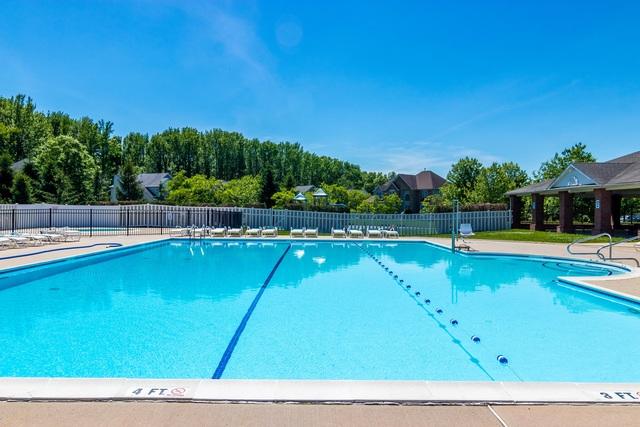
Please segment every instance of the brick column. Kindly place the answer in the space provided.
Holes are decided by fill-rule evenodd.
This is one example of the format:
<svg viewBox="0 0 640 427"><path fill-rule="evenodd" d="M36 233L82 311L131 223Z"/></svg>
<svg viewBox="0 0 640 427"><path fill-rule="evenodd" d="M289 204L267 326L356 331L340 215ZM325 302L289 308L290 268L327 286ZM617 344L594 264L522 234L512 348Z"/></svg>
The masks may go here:
<svg viewBox="0 0 640 427"><path fill-rule="evenodd" d="M531 230L544 231L544 196L536 193L531 194L532 200L532 219L530 227Z"/></svg>
<svg viewBox="0 0 640 427"><path fill-rule="evenodd" d="M594 192L595 199L594 220L594 227L592 231L593 234L606 233L604 232L610 233L613 229L612 204L612 196L611 192L603 189L596 189Z"/></svg>
<svg viewBox="0 0 640 427"><path fill-rule="evenodd" d="M520 197L513 195L509 197L510 201L510 208L512 212L512 228L521 228L522 226L521 220L522 214L522 201Z"/></svg>
<svg viewBox="0 0 640 427"><path fill-rule="evenodd" d="M612 195L612 217L613 229L620 228L621 205L622 197L621 195Z"/></svg>
<svg viewBox="0 0 640 427"><path fill-rule="evenodd" d="M566 191L560 191L559 194L559 225L557 229L558 232L568 233L573 232L573 195Z"/></svg>

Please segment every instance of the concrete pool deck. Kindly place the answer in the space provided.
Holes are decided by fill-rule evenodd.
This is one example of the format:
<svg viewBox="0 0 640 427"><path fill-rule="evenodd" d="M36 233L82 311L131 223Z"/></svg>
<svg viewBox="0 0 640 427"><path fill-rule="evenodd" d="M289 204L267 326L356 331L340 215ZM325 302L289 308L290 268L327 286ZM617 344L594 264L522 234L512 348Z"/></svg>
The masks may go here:
<svg viewBox="0 0 640 427"><path fill-rule="evenodd" d="M249 381L97 379L58 379L0 378L0 413L0 425L61 425L80 424L103 425L138 425L143 424L174 425L178 423L205 425L399 425L599 425L605 424L637 425L640 416L640 384L500 383L321 381ZM589 256L572 256L566 253L564 244L472 240L468 242L477 252L494 252L589 259ZM47 246L0 251L0 257L38 252L48 248L86 246L101 243L118 243L125 246L166 239L168 235L84 237L81 241ZM1 269L88 253L113 250L101 245L89 248L73 249L18 258L0 260ZM636 274L627 279L612 277L585 280L588 284L640 298L640 279ZM132 390L143 388L147 392L168 387L186 389L183 396L172 397L132 395ZM426 238L404 238L399 240L429 241L448 247L450 239ZM616 247L616 254L635 255L635 250L630 247Z"/></svg>

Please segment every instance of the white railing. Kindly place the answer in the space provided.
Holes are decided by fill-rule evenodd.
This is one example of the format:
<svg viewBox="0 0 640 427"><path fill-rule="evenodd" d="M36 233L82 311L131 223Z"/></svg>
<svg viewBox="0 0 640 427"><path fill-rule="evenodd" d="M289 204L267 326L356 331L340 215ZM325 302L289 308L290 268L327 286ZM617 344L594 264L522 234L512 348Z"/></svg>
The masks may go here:
<svg viewBox="0 0 640 427"><path fill-rule="evenodd" d="M0 230L35 228L53 226L85 227L168 228L176 226L226 224L228 214L242 212L242 226L263 227L268 226L286 230L293 228L316 228L325 233L330 232L332 228L358 227L394 227L402 235L428 235L450 233L455 219L454 213L412 214L373 214L283 210L254 208L169 206L145 204L141 205L99 206L79 206L38 204L34 205L0 205ZM470 223L474 231L502 230L511 228L512 217L510 209L502 211L486 211L460 212L459 223Z"/></svg>

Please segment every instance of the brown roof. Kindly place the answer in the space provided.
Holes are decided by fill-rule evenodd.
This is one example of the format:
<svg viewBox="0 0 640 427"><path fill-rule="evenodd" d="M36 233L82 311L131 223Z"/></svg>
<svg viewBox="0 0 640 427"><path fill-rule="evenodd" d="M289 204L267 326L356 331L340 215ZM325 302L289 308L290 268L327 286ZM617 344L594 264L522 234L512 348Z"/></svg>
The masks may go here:
<svg viewBox="0 0 640 427"><path fill-rule="evenodd" d="M506 193L507 196L514 195L518 195L535 193L541 191L548 189L551 184L556 180L552 179L547 179L549 180L544 180L539 182L533 183L523 187L516 189L510 191Z"/></svg>
<svg viewBox="0 0 640 427"><path fill-rule="evenodd" d="M579 163L572 164L572 166L587 176L595 181L596 185L601 186L607 186L619 184L640 184L640 150L605 162ZM551 186L555 180L546 180L507 192L506 195L521 195L534 193L552 189Z"/></svg>
<svg viewBox="0 0 640 427"><path fill-rule="evenodd" d="M398 174L396 178L400 178L413 190L430 190L439 189L446 181L444 178L438 175L431 171L423 171L415 175L405 174Z"/></svg>
<svg viewBox="0 0 640 427"><path fill-rule="evenodd" d="M597 184L602 185L607 183L626 169L632 164L630 163L620 163L607 162L603 163L574 163L573 166L587 176L593 179Z"/></svg>

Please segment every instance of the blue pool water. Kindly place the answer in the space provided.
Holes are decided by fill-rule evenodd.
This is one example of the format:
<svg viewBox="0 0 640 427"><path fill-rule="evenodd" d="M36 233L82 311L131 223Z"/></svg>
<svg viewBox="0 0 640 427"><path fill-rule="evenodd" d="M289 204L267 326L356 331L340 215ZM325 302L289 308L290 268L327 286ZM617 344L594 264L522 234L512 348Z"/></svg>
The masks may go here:
<svg viewBox="0 0 640 427"><path fill-rule="evenodd" d="M640 381L640 341L636 339L640 324L640 305L556 281L558 276L587 276L617 274L624 271L615 267L562 260L456 254L425 243L241 241L192 241L177 239L0 273L0 376L109 377L264 379L399 379L503 381Z"/></svg>

